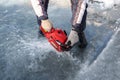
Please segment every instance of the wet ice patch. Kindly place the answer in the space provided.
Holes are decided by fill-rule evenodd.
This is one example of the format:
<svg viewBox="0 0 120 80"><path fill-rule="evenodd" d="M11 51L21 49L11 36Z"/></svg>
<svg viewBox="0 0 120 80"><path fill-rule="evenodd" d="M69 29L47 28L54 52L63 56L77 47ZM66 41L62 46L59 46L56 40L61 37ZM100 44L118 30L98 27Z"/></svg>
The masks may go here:
<svg viewBox="0 0 120 80"><path fill-rule="evenodd" d="M51 0L49 1L51 6L60 7L65 8L70 6L70 0Z"/></svg>
<svg viewBox="0 0 120 80"><path fill-rule="evenodd" d="M0 5L5 6L20 5L25 3L29 4L31 2L28 0L0 0Z"/></svg>

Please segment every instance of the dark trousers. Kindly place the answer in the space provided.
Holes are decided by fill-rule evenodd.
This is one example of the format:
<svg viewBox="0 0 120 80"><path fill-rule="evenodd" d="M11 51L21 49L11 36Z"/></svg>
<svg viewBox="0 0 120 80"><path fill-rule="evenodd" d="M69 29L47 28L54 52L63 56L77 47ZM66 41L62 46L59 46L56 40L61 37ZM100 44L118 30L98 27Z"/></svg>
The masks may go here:
<svg viewBox="0 0 120 80"><path fill-rule="evenodd" d="M82 20L80 24L76 24L74 25L73 23L76 11L78 4L78 0L71 0L71 4L72 16L71 22L73 27L74 28L79 32L83 32L84 31L86 27L86 23L87 11L87 4L86 7ZM47 11L49 0L42 0L42 3L45 11L47 12ZM40 27L41 25L41 21L37 16L37 20Z"/></svg>

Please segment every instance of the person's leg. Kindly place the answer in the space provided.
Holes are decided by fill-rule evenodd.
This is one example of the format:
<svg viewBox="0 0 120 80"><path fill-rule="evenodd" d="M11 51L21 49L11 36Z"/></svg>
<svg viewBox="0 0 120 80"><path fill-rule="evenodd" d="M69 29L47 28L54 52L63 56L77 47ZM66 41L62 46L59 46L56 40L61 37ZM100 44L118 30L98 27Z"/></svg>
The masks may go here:
<svg viewBox="0 0 120 80"><path fill-rule="evenodd" d="M87 10L85 10L81 23L82 24L78 24L74 27L75 31L79 32L78 33L80 45L78 46L81 48L85 48L87 45L87 41L85 36L84 31L86 27L86 20L87 14Z"/></svg>
<svg viewBox="0 0 120 80"><path fill-rule="evenodd" d="M45 11L46 12L47 12L49 0L42 0L42 3L44 7L43 7ZM40 28L41 26L41 19L38 18L38 15L37 17L37 22L39 26ZM43 36L43 34L41 30L40 29L39 27L38 36L42 36L41 35Z"/></svg>
<svg viewBox="0 0 120 80"><path fill-rule="evenodd" d="M71 0L71 3L72 17L71 21L72 25L72 29L70 34L68 38L72 39L71 42L72 43L73 41L73 44L72 45L78 41L77 38L79 39L80 45L81 48L85 48L87 45L87 41L84 34L84 31L86 27L86 23L87 9L87 4L84 10L81 9L82 4L83 3L77 2L81 0ZM77 23L81 20L77 18L81 16L82 16L81 22L79 23ZM82 13L79 12L82 11L80 12L84 11L83 14L84 15L78 15ZM75 37L76 37L76 42L75 39L72 38ZM78 7L79 6L81 7Z"/></svg>
<svg viewBox="0 0 120 80"><path fill-rule="evenodd" d="M85 10L81 24L78 26L82 28L79 28L82 30L78 31L79 39L80 44L79 47L81 48L85 48L87 45L87 41L85 36L84 31L86 27L86 20L87 14L87 10Z"/></svg>

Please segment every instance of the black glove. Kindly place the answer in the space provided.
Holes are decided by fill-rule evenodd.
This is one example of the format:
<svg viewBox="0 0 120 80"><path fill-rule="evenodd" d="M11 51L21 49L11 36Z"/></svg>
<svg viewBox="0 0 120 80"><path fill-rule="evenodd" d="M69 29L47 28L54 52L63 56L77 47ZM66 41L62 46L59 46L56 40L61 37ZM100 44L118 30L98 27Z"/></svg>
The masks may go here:
<svg viewBox="0 0 120 80"><path fill-rule="evenodd" d="M67 44L61 45L62 50L64 51L68 51L73 47L70 46L71 44L70 40L69 42L68 40Z"/></svg>

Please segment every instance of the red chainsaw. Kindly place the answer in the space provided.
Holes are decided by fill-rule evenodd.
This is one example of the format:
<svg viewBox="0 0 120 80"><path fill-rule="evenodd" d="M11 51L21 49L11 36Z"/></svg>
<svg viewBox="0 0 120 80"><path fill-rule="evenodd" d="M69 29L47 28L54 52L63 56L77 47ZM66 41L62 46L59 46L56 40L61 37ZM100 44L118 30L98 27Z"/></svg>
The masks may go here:
<svg viewBox="0 0 120 80"><path fill-rule="evenodd" d="M62 50L63 52L62 47L65 43L67 39L67 35L65 31L61 29L56 28L52 28L50 32L46 32L41 26L40 29L43 33L46 38L47 38L50 43L57 51L62 52Z"/></svg>

